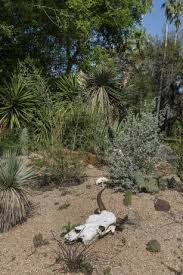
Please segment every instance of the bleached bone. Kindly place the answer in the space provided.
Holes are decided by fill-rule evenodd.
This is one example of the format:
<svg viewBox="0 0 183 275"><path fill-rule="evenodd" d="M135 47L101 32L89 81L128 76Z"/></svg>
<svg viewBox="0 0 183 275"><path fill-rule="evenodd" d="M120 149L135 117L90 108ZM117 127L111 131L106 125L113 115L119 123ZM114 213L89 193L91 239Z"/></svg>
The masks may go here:
<svg viewBox="0 0 183 275"><path fill-rule="evenodd" d="M105 186L103 185L107 183L108 182L110 182L108 181L110 180L105 177L101 177L96 180L96 185L100 185Z"/></svg>
<svg viewBox="0 0 183 275"><path fill-rule="evenodd" d="M110 232L113 233L115 232L116 217L115 216L112 212L104 211L102 211L101 214L96 214L89 216L89 217L83 225L77 226L71 231L67 234L65 235L65 239L69 242L73 242L78 240L82 240L82 241L85 245L88 244L92 243L94 241L99 237L104 235Z"/></svg>
<svg viewBox="0 0 183 275"><path fill-rule="evenodd" d="M117 226L119 226L127 220L118 218L111 212L106 210L104 205L101 199L101 195L105 188L101 190L97 196L97 202L100 212L99 214L90 215L89 217L84 224L77 226L67 234L64 237L66 241L70 243L81 240L85 245L89 244L93 242L100 237L105 235L109 233L114 233Z"/></svg>

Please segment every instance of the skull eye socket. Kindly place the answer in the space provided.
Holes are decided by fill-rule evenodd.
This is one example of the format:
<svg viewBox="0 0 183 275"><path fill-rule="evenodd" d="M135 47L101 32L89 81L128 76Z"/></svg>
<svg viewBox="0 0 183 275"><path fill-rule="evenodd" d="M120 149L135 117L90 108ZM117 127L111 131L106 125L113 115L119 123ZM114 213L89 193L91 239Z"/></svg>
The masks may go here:
<svg viewBox="0 0 183 275"><path fill-rule="evenodd" d="M103 226L99 226L99 230L102 232L106 231L105 230L105 227Z"/></svg>
<svg viewBox="0 0 183 275"><path fill-rule="evenodd" d="M77 234L81 232L81 230L74 228L76 229L74 229Z"/></svg>

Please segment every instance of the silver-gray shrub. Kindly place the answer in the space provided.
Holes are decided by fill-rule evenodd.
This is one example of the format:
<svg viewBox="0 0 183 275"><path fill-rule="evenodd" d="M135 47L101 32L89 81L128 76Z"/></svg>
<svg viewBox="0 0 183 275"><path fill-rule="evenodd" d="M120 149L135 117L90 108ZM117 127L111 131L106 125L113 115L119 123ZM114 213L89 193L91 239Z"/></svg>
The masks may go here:
<svg viewBox="0 0 183 275"><path fill-rule="evenodd" d="M136 172L142 171L143 173L147 174L153 171L154 166L158 156L158 151L161 144L159 132L159 124L157 116L149 111L144 111L140 114L136 116L130 112L125 120L121 124L114 140L112 152L110 159L109 171L112 182L115 187L119 187L124 190L125 189L130 189L137 190L138 188L135 178Z"/></svg>

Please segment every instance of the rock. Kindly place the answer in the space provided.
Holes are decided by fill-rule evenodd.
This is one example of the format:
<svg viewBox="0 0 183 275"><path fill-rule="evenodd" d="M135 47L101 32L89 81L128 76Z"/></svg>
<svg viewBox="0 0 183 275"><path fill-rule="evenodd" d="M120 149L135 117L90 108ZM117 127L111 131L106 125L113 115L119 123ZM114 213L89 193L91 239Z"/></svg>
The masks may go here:
<svg viewBox="0 0 183 275"><path fill-rule="evenodd" d="M146 250L150 251L148 252L156 253L161 251L161 247L158 241L156 240L151 240L147 243L146 248Z"/></svg>
<svg viewBox="0 0 183 275"><path fill-rule="evenodd" d="M129 208L128 214L128 218L126 224L131 225L135 225L133 226L139 227L141 222L141 218L138 212L135 210L131 208Z"/></svg>
<svg viewBox="0 0 183 275"><path fill-rule="evenodd" d="M95 167L91 164L89 164L86 166L90 169L93 169Z"/></svg>
<svg viewBox="0 0 183 275"><path fill-rule="evenodd" d="M157 199L154 204L155 210L158 211L168 212L169 211L171 207L168 201L160 199Z"/></svg>

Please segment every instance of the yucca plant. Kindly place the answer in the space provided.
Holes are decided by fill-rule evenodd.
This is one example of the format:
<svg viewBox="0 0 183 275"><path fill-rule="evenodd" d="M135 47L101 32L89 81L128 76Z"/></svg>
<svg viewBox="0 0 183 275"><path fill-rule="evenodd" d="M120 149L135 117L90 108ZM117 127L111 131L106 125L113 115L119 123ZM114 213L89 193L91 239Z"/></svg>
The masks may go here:
<svg viewBox="0 0 183 275"><path fill-rule="evenodd" d="M69 103L74 102L78 99L84 99L85 93L80 84L78 79L77 75L70 75L68 76L63 76L58 80L57 85L59 92L58 97L63 101Z"/></svg>
<svg viewBox="0 0 183 275"><path fill-rule="evenodd" d="M28 89L27 86L23 80L20 76L14 75L11 80L10 84L6 85L0 92L0 124L7 128L11 128L17 127L19 128L30 120L32 114L34 109L35 109L35 105L38 101L33 91Z"/></svg>
<svg viewBox="0 0 183 275"><path fill-rule="evenodd" d="M88 100L90 105L93 112L97 112L101 113L105 116L108 121L110 121L120 104L120 99L121 97L119 87L119 77L114 69L104 65L100 65L95 68L90 75L82 74L80 77L80 82L83 88L87 91L88 91Z"/></svg>
<svg viewBox="0 0 183 275"><path fill-rule="evenodd" d="M28 197L28 193L25 186L31 182L35 181L36 178L33 169L25 164L25 160L19 157L17 157L15 153L7 152L2 157L0 160L0 232L4 232L8 230L17 224L24 222L30 212L32 205Z"/></svg>
<svg viewBox="0 0 183 275"><path fill-rule="evenodd" d="M73 246L69 246L63 243L62 241L55 238L56 241L58 245L59 249L57 253L57 256L55 264L59 266L57 270L61 272L61 273L68 272L75 274L81 272L89 275L93 274L94 269L93 265L99 262L99 257L92 249L93 246L87 246L83 247L82 244L78 243Z"/></svg>

